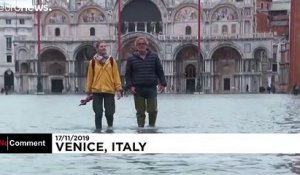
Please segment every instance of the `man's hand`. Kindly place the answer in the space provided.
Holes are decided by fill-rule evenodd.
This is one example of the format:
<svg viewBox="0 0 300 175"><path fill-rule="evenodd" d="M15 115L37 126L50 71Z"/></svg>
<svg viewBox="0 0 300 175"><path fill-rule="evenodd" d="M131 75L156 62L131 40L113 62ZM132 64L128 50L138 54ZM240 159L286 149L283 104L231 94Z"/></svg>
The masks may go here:
<svg viewBox="0 0 300 175"><path fill-rule="evenodd" d="M129 89L132 94L136 94L135 87L133 86L131 86L130 89Z"/></svg>
<svg viewBox="0 0 300 175"><path fill-rule="evenodd" d="M116 91L115 95L117 96L117 100L119 100L122 96L120 91Z"/></svg>
<svg viewBox="0 0 300 175"><path fill-rule="evenodd" d="M164 86L160 84L158 86L158 91L161 93L163 93L165 89L165 86Z"/></svg>

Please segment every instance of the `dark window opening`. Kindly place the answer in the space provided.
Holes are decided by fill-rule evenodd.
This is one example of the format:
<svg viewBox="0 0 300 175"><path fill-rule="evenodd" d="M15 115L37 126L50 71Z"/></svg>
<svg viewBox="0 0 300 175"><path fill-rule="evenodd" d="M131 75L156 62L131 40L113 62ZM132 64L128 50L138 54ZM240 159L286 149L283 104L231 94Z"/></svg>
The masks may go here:
<svg viewBox="0 0 300 175"><path fill-rule="evenodd" d="M60 36L60 29L59 28L55 28L55 36Z"/></svg>
<svg viewBox="0 0 300 175"><path fill-rule="evenodd" d="M90 28L90 36L95 36L95 28L91 27L93 28Z"/></svg>
<svg viewBox="0 0 300 175"><path fill-rule="evenodd" d="M191 27L190 26L186 26L186 33L185 31L186 35L191 35Z"/></svg>
<svg viewBox="0 0 300 175"><path fill-rule="evenodd" d="M12 61L12 56L11 55L7 55L7 63L11 63Z"/></svg>
<svg viewBox="0 0 300 175"><path fill-rule="evenodd" d="M272 65L272 72L277 72L277 64L275 63L273 64Z"/></svg>

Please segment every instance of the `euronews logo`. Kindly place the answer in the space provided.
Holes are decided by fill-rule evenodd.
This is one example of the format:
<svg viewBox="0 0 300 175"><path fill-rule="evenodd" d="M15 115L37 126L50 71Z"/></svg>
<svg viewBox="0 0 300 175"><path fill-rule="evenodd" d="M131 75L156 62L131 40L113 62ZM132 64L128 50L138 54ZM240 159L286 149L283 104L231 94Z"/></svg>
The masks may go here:
<svg viewBox="0 0 300 175"><path fill-rule="evenodd" d="M53 9L49 8L49 1L51 0L32 0L32 4L28 6L28 4L27 4L22 7L20 7L16 5L12 5L4 2L3 4L0 4L0 12L26 12L43 11L50 11Z"/></svg>

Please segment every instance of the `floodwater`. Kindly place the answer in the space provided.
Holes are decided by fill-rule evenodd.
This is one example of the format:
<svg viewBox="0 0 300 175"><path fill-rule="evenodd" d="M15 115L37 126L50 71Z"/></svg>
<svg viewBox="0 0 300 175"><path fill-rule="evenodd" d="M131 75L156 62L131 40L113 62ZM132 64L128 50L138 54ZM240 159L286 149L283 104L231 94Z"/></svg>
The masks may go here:
<svg viewBox="0 0 300 175"><path fill-rule="evenodd" d="M72 175L77 174L127 174L156 174L182 174L229 175L234 174L249 175L300 174L300 155L270 154L144 154L137 155L133 154L122 155L110 154L2 154L0 160L0 175L13 174L68 174ZM161 94L158 103L159 109L157 123L159 131L165 133L300 133L300 98L295 96L278 94L248 94L214 95L181 95ZM85 106L78 106L79 102L83 95L0 95L0 133L91 133L94 128L94 118L91 103ZM132 95L116 102L116 110L114 126L115 133L136 133L136 121ZM102 124L106 124L105 119Z"/></svg>

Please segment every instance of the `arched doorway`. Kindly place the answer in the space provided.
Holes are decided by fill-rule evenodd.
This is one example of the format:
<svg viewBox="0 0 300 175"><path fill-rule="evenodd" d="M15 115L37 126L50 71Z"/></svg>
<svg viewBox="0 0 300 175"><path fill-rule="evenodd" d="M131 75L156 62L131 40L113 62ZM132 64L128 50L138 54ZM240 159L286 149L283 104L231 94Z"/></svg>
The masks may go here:
<svg viewBox="0 0 300 175"><path fill-rule="evenodd" d="M190 65L187 65L185 69L186 83L186 91L189 92L193 92L195 91L195 87L196 83L195 85L196 71L196 67L192 64L188 64Z"/></svg>
<svg viewBox="0 0 300 175"><path fill-rule="evenodd" d="M175 87L176 92L183 92L192 93L196 91L201 91L201 88L203 84L203 80L201 74L204 70L203 58L202 55L198 56L198 50L196 46L192 45L187 45L181 48L176 56L176 61L174 65L174 70L176 70L175 75Z"/></svg>
<svg viewBox="0 0 300 175"><path fill-rule="evenodd" d="M44 88L46 92L57 93L62 93L65 87L64 85L64 81L66 70L66 58L64 54L58 50L54 49L46 49L41 55L41 68L42 76L44 84Z"/></svg>
<svg viewBox="0 0 300 175"><path fill-rule="evenodd" d="M262 87L267 88L269 86L273 83L271 77L268 78L268 71L271 70L269 66L271 64L267 57L267 53L265 49L261 48L259 48L255 50L254 55L254 59L255 65L254 63L253 69L257 72L261 74L261 83L257 84L257 87L259 84L260 88Z"/></svg>
<svg viewBox="0 0 300 175"><path fill-rule="evenodd" d="M8 91L13 91L14 89L14 74L11 70L7 70L6 72L5 70L4 77L4 88Z"/></svg>
<svg viewBox="0 0 300 175"><path fill-rule="evenodd" d="M19 80L20 82L20 91L24 93L25 92L27 92L28 93L30 88L29 85L30 85L29 82L29 77L28 75L30 68L29 64L27 62L23 62L20 64L20 68L19 71L21 75Z"/></svg>
<svg viewBox="0 0 300 175"><path fill-rule="evenodd" d="M214 52L212 56L213 66L213 91L219 93L239 92L240 88L241 88L239 82L240 82L240 78L238 74L240 69L240 65L238 64L242 57L238 51L232 47L228 46L224 46L219 48Z"/></svg>
<svg viewBox="0 0 300 175"><path fill-rule="evenodd" d="M81 47L80 47L75 57L75 72L76 76L75 89L77 89L81 92L85 91L85 88L87 71L89 60L93 58L93 57L96 53L96 48L91 45L85 45Z"/></svg>
<svg viewBox="0 0 300 175"><path fill-rule="evenodd" d="M160 11L156 5L152 2L149 0L133 0L125 6L122 10L122 33L135 32L140 31L154 34L161 33L162 31L162 19Z"/></svg>

